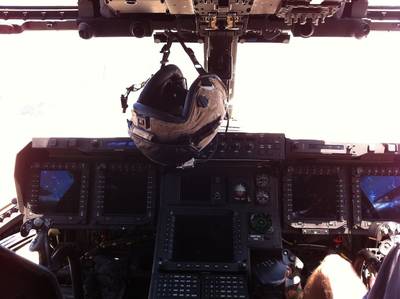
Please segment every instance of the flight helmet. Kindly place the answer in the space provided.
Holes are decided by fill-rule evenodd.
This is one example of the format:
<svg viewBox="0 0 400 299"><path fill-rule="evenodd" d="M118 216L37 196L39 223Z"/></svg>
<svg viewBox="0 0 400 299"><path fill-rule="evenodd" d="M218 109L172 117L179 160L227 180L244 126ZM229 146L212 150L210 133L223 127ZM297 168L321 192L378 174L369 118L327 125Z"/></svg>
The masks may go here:
<svg viewBox="0 0 400 299"><path fill-rule="evenodd" d="M163 66L147 83L133 107L129 130L130 135L138 149L147 157L157 163L164 165L177 166L191 159L206 146L210 143L217 133L218 128L225 116L226 112L227 91L225 85L217 75L205 73L199 75L188 90L186 84L186 80L183 76L181 71L176 65L171 64Z"/></svg>

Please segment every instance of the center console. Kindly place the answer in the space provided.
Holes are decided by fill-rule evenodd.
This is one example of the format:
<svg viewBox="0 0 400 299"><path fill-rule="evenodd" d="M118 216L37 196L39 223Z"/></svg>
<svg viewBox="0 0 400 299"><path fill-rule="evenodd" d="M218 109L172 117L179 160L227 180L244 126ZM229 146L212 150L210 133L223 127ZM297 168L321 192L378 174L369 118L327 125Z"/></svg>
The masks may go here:
<svg viewBox="0 0 400 299"><path fill-rule="evenodd" d="M159 222L150 298L248 298L248 281L250 270L250 250L254 248L271 249L281 247L281 237L278 203L278 180L270 168L243 163L234 167L220 163L211 163L191 170L174 171L163 176Z"/></svg>

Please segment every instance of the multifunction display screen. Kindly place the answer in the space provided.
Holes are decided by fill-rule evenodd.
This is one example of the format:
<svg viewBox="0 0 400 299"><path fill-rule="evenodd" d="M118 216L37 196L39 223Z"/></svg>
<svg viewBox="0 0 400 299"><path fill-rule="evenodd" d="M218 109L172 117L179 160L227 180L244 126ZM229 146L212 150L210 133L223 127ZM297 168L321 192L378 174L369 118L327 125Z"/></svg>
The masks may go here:
<svg viewBox="0 0 400 299"><path fill-rule="evenodd" d="M119 215L123 214L130 215L128 214L145 215L147 211L147 172L135 172L107 169L105 182L104 203L103 215Z"/></svg>
<svg viewBox="0 0 400 299"><path fill-rule="evenodd" d="M362 200L362 218L366 220L377 220L381 219L388 220L400 221L400 176L362 176L360 179L360 184Z"/></svg>
<svg viewBox="0 0 400 299"><path fill-rule="evenodd" d="M34 212L41 214L77 214L79 211L79 203L81 192L81 171L61 170L40 170L39 181L38 205Z"/></svg>
<svg viewBox="0 0 400 299"><path fill-rule="evenodd" d="M175 224L173 246L173 260L177 262L233 262L234 257L233 236L233 216L231 212L227 212L219 215L175 215Z"/></svg>
<svg viewBox="0 0 400 299"><path fill-rule="evenodd" d="M333 220L339 218L338 207L338 175L296 175L292 177L292 211L291 218L294 220L317 219L329 219Z"/></svg>

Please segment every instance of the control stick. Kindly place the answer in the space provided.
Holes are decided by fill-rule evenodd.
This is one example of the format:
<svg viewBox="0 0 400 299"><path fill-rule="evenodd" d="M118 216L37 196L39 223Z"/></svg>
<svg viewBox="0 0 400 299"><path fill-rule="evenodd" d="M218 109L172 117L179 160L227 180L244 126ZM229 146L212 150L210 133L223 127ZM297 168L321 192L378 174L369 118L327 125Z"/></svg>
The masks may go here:
<svg viewBox="0 0 400 299"><path fill-rule="evenodd" d="M354 261L353 266L356 272L362 279L365 285L369 288L371 287L370 281L374 279L376 276L384 259L393 247L400 243L400 224L395 222L377 222L370 225L369 232L370 236L376 239L377 243L375 248L367 248L363 249L358 252Z"/></svg>
<svg viewBox="0 0 400 299"><path fill-rule="evenodd" d="M304 266L303 262L296 256L286 249L282 250L282 258L278 259L274 258L268 259L261 263L256 266L255 273L258 279L263 285L268 286L277 286L284 285L286 290L297 288L300 283L300 273Z"/></svg>
<svg viewBox="0 0 400 299"><path fill-rule="evenodd" d="M39 263L44 266L50 267L50 260L51 262L49 247L48 232L52 224L50 220L40 217L30 219L23 223L20 229L21 237L27 237L32 229L36 230L36 237L32 241L28 249L33 252L37 251L39 254Z"/></svg>

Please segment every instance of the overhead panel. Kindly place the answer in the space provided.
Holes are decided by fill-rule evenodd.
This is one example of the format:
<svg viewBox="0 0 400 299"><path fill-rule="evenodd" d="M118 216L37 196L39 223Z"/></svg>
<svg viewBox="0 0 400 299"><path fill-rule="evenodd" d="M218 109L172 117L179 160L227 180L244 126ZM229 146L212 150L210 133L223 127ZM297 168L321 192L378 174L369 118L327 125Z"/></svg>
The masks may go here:
<svg viewBox="0 0 400 299"><path fill-rule="evenodd" d="M104 0L106 5L112 10L117 13L156 13L187 14L194 14L193 3L191 0L168 0L164 1L156 0Z"/></svg>
<svg viewBox="0 0 400 299"><path fill-rule="evenodd" d="M203 15L207 15L211 12L215 12L216 13L215 9L218 2L217 0L197 0L199 1L195 1L194 6L195 4L195 10L196 14Z"/></svg>
<svg viewBox="0 0 400 299"><path fill-rule="evenodd" d="M283 0L167 0L163 1L157 0L103 0L106 5L113 11L116 13L161 13L159 14L169 13L173 15L193 15L191 14L207 15L211 13L223 14L228 12L235 13L239 15L256 14L274 14L278 9L282 1Z"/></svg>
<svg viewBox="0 0 400 299"><path fill-rule="evenodd" d="M175 15L179 15L184 14L182 15L194 14L194 10L193 1L191 0L166 0L166 2L168 9L170 13Z"/></svg>
<svg viewBox="0 0 400 299"><path fill-rule="evenodd" d="M252 5L250 14L275 14L278 9L282 1L283 0L254 0L253 5Z"/></svg>
<svg viewBox="0 0 400 299"><path fill-rule="evenodd" d="M253 0L231 0L230 3L230 10L240 15L244 15L249 14L251 10L251 6L253 2Z"/></svg>
<svg viewBox="0 0 400 299"><path fill-rule="evenodd" d="M119 13L165 13L167 8L165 3L158 0L105 0L106 5L108 5L114 12Z"/></svg>
<svg viewBox="0 0 400 299"><path fill-rule="evenodd" d="M196 14L203 15L215 14L222 15L226 14L231 13L238 15L246 15L250 14L251 10L254 0L195 0L194 5Z"/></svg>

